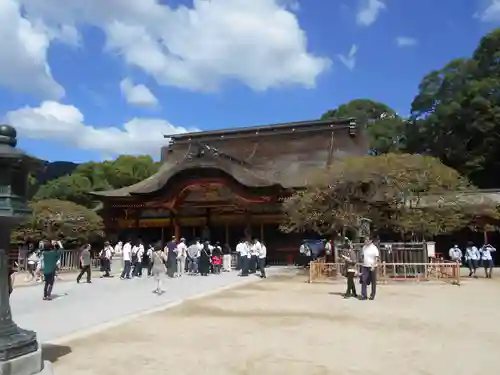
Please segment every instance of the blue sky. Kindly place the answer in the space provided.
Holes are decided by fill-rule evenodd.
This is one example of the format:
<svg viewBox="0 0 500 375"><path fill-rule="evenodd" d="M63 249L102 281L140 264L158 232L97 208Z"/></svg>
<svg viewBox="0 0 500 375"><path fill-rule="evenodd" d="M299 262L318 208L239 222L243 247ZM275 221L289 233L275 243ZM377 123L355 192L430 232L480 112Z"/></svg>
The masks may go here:
<svg viewBox="0 0 500 375"><path fill-rule="evenodd" d="M9 52L0 56L0 116L18 129L21 147L35 156L49 160L68 160L80 162L114 157L123 153L133 154L146 153L158 158L163 134L274 123L318 118L325 111L356 98L369 98L386 103L402 114L406 114L423 75L454 58L469 56L482 36L495 27L500 19L500 0L233 0L121 1L74 0L65 3L59 0L0 0L0 49Z"/></svg>

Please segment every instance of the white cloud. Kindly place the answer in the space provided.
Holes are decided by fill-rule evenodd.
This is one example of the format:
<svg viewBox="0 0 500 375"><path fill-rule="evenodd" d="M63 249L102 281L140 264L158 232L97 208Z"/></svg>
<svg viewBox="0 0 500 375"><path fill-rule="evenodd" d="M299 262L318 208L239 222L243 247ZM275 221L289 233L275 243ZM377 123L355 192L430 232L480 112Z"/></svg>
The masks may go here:
<svg viewBox="0 0 500 375"><path fill-rule="evenodd" d="M39 19L35 18L31 20L22 17L20 3L15 0L0 0L0 85L19 91L32 92L45 97L57 99L64 96L65 91L63 87L54 80L49 66L47 62L47 50L52 40L59 38L66 42L70 40L71 27L69 25L63 28L56 27L49 28Z"/></svg>
<svg viewBox="0 0 500 375"><path fill-rule="evenodd" d="M163 135L182 133L189 130L182 127L177 127L162 119L144 118L134 118L124 124L122 128L114 126L102 127L96 127L84 123L84 115L75 106L62 104L54 101L45 101L38 107L26 107L7 113L4 120L8 123L16 127L21 137L43 140L50 140L59 142L82 149L95 151L106 157L124 154L150 154L157 157L161 148L168 141L163 138ZM193 131L197 129L189 129Z"/></svg>
<svg viewBox="0 0 500 375"><path fill-rule="evenodd" d="M395 39L397 45L400 47L409 47L414 46L418 44L418 40L414 38L411 37L399 36Z"/></svg>
<svg viewBox="0 0 500 375"><path fill-rule="evenodd" d="M487 0L483 1L484 5L474 16L482 22L491 23L500 22L500 0Z"/></svg>
<svg viewBox="0 0 500 375"><path fill-rule="evenodd" d="M353 44L348 54L346 55L339 54L337 56L342 63L351 71L353 71L356 65L356 55L358 51L358 49L357 45Z"/></svg>
<svg viewBox="0 0 500 375"><path fill-rule="evenodd" d="M158 106L158 100L150 90L146 86L142 84L134 85L130 79L126 78L120 82L120 89L126 100L129 104L140 107L154 107Z"/></svg>
<svg viewBox="0 0 500 375"><path fill-rule="evenodd" d="M359 0L359 7L358 12L356 16L356 20L358 25L367 27L372 25L378 18L380 16L381 12L387 9L387 7L384 0Z"/></svg>
<svg viewBox="0 0 500 375"><path fill-rule="evenodd" d="M111 1L93 0L70 0L61 5L61 0L15 0L23 4L27 19L41 19L53 28L70 27L77 25L90 25L101 29L106 37L106 51L119 55L128 65L137 67L156 79L159 84L199 91L215 91L227 80L238 80L255 90L265 90L286 85L298 85L306 87L314 87L319 74L328 69L331 63L329 59L313 55L307 49L307 34L301 29L296 16L291 9L296 9L296 2L287 0L194 0L191 9L185 6L171 7L162 4L157 0L115 0Z"/></svg>

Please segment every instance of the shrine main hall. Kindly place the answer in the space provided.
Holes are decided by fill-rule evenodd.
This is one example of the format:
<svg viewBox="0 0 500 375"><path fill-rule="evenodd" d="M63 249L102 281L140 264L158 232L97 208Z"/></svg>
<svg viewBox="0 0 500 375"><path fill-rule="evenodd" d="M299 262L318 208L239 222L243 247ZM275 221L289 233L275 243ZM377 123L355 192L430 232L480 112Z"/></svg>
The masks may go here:
<svg viewBox="0 0 500 375"><path fill-rule="evenodd" d="M157 173L139 183L116 190L92 192L92 195L103 203L102 213L107 233L122 240L126 238L140 238L146 242L166 241L173 236L190 240L198 238L229 244L233 249L241 238L256 237L265 242L270 253L283 249L298 248L303 234L284 234L278 228L283 219L281 205L284 198L307 186L309 177L316 171L327 168L336 161L347 156L364 155L368 152L368 141L354 119L328 119L211 131L188 133L165 137L170 139L169 144L161 149L161 165Z"/></svg>

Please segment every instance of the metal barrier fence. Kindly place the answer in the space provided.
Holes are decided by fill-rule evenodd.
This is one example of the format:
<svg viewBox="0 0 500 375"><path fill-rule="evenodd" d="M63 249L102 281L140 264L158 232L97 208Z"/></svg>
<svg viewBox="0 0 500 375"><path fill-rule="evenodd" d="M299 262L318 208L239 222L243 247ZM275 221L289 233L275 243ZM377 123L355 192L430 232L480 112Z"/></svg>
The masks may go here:
<svg viewBox="0 0 500 375"><path fill-rule="evenodd" d="M63 250L61 256L60 261L59 272L74 272L80 270L80 250ZM25 271L27 264L27 255L23 256L19 256L18 261L20 271ZM100 258L96 257L91 259L92 265L92 269L96 270L100 269ZM232 268L236 268L237 262L237 254L233 252L231 261L232 265ZM120 263L121 255L118 255L113 258L114 264L116 261L116 264Z"/></svg>
<svg viewBox="0 0 500 375"><path fill-rule="evenodd" d="M421 242L383 242L378 244L380 255L380 262L392 263L395 264L399 263L403 264L416 263L427 263L428 257L427 249L425 243ZM358 261L361 261L361 250L364 244L362 243L352 243L357 256Z"/></svg>
<svg viewBox="0 0 500 375"><path fill-rule="evenodd" d="M80 250L62 250L61 255L59 269L60 272L72 272L80 270ZM23 255L19 254L18 260L19 270L22 271L26 270L27 266L27 255ZM91 259L92 265L92 269L96 269L96 270L100 268L100 260L97 256Z"/></svg>
<svg viewBox="0 0 500 375"><path fill-rule="evenodd" d="M377 283L386 283L390 281L424 281L439 280L460 286L460 267L459 263L439 260L431 260L430 262L424 263L392 263L382 262L377 265ZM309 262L309 284L317 281L332 280L338 279L345 275L346 269L345 263L326 263L324 258ZM357 264L358 274L361 272L361 265Z"/></svg>

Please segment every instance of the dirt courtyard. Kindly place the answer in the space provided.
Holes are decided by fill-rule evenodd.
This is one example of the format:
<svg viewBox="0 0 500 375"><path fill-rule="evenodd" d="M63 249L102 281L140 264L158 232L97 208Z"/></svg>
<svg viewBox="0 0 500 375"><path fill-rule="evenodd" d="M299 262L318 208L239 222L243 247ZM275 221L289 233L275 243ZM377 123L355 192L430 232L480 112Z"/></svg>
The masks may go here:
<svg viewBox="0 0 500 375"><path fill-rule="evenodd" d="M272 278L205 298L188 302L176 308L144 317L98 334L67 343L69 353L53 359L55 374L90 375L115 375L132 374L151 375L170 374L251 375L350 375L354 374L407 375L452 375L489 373L497 367L500 344L500 326L496 322L500 309L500 282L496 280L466 280L461 287L446 284L414 283L380 285L376 301L343 300L339 294L344 290L344 284L306 284L305 278L291 274Z"/></svg>

